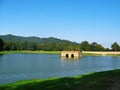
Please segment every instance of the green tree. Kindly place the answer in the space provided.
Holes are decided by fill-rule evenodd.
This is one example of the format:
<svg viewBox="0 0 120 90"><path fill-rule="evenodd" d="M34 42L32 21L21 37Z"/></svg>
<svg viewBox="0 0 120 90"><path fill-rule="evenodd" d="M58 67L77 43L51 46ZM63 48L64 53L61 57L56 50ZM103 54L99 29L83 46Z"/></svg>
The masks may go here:
<svg viewBox="0 0 120 90"><path fill-rule="evenodd" d="M1 52L4 48L3 49L4 45L4 41L0 38L0 50Z"/></svg>
<svg viewBox="0 0 120 90"><path fill-rule="evenodd" d="M81 50L86 51L90 51L90 45L88 41L83 41L82 43L81 41L80 48Z"/></svg>
<svg viewBox="0 0 120 90"><path fill-rule="evenodd" d="M115 51L119 51L120 49L120 47L118 43L116 42L114 42L111 46L112 50Z"/></svg>
<svg viewBox="0 0 120 90"><path fill-rule="evenodd" d="M105 49L102 45L97 43L98 42L94 42L90 44L91 47L91 51L104 51Z"/></svg>

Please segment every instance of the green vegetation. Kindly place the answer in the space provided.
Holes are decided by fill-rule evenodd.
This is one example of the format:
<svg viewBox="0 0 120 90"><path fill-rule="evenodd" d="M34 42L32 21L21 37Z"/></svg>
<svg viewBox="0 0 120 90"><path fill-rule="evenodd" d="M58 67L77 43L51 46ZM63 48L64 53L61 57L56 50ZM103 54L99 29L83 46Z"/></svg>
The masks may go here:
<svg viewBox="0 0 120 90"><path fill-rule="evenodd" d="M100 72L92 73L87 75L83 75L75 77L68 77L60 78L56 78L45 80L34 80L22 81L16 82L11 84L3 85L0 86L0 90L119 90L120 88L119 83L120 85L120 69L116 70L115 70Z"/></svg>
<svg viewBox="0 0 120 90"><path fill-rule="evenodd" d="M80 43L72 42L67 40L63 40L52 37L47 38L31 37L13 36L15 35L7 34L9 35L0 35L0 50L4 50L3 49L6 51L12 50L17 51L29 50L36 51L36 50L43 51L56 51L71 50L89 51L120 51L120 45L116 42L111 45L111 49L107 48L105 48L100 44L99 44L96 42L89 43L88 41L83 41Z"/></svg>
<svg viewBox="0 0 120 90"><path fill-rule="evenodd" d="M120 54L107 54L107 56L120 56Z"/></svg>
<svg viewBox="0 0 120 90"><path fill-rule="evenodd" d="M84 57L85 56L120 56L120 54L102 54L90 53L82 53Z"/></svg>
<svg viewBox="0 0 120 90"><path fill-rule="evenodd" d="M0 53L1 54L10 54L19 53L32 54L60 54L62 52L58 51L3 51L1 52Z"/></svg>
<svg viewBox="0 0 120 90"><path fill-rule="evenodd" d="M115 51L120 51L120 47L118 43L116 42L114 42L111 46L112 50Z"/></svg>
<svg viewBox="0 0 120 90"><path fill-rule="evenodd" d="M4 46L4 42L0 37L0 51L2 51Z"/></svg>
<svg viewBox="0 0 120 90"><path fill-rule="evenodd" d="M88 41L84 41L82 42L81 42L80 46L81 50L86 51L105 51L106 50L102 45L97 43L98 42L92 42L90 45Z"/></svg>
<svg viewBox="0 0 120 90"><path fill-rule="evenodd" d="M4 50L8 51L11 50L19 51L26 50L30 50L34 51L34 50L49 51L56 51L71 50L80 50L79 44L75 42L73 42L66 40L62 40L55 38L52 37L46 38L30 37L25 37L10 35L11 34L7 35L1 35L0 38L1 38L3 39L5 43L4 48Z"/></svg>
<svg viewBox="0 0 120 90"><path fill-rule="evenodd" d="M101 56L103 54L99 54L87 53L83 53L83 56Z"/></svg>
<svg viewBox="0 0 120 90"><path fill-rule="evenodd" d="M23 51L1 51L0 54L14 54L18 53L29 54L61 54L61 51L33 51L25 50ZM82 55L85 56L102 56L104 55L103 54L89 53L84 53L83 51ZM120 54L105 54L104 56L120 56Z"/></svg>

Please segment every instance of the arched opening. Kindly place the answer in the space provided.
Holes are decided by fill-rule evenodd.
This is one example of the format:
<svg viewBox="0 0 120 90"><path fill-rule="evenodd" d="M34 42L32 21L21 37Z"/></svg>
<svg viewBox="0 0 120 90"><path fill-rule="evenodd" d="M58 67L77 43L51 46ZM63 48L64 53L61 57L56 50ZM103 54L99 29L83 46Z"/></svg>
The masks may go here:
<svg viewBox="0 0 120 90"><path fill-rule="evenodd" d="M68 56L70 55L66 54L66 58L70 57Z"/></svg>
<svg viewBox="0 0 120 90"><path fill-rule="evenodd" d="M71 58L74 58L74 54L71 54Z"/></svg>

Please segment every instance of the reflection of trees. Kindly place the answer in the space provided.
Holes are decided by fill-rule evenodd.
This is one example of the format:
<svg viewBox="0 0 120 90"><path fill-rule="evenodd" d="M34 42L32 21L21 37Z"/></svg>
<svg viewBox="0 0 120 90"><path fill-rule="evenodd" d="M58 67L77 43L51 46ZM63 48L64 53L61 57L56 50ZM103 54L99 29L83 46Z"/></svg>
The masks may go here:
<svg viewBox="0 0 120 90"><path fill-rule="evenodd" d="M0 60L4 55L5 54L0 54Z"/></svg>
<svg viewBox="0 0 120 90"><path fill-rule="evenodd" d="M79 58L75 59L70 58L72 59L63 58L62 57L61 62L62 67L66 67L66 66L70 68L75 67L80 65L78 65L79 63L80 58L78 59Z"/></svg>

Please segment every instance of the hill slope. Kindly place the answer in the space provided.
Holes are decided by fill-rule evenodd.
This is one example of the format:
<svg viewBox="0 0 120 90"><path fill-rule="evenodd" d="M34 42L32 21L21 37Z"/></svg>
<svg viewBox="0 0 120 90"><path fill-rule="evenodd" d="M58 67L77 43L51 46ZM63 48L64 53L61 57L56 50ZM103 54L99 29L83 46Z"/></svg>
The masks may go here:
<svg viewBox="0 0 120 90"><path fill-rule="evenodd" d="M43 50L47 51L45 50L49 51L52 50L50 51L57 50L59 51L64 50L77 50L75 49L79 50L78 45L78 43L72 42L67 40L63 40L52 37L47 38L31 37L16 36L14 35L9 34L7 35L0 35L0 39L1 38L4 40L5 44L5 49L8 50Z"/></svg>
<svg viewBox="0 0 120 90"><path fill-rule="evenodd" d="M45 38L41 38L33 36L29 37L17 36L10 34L6 35L0 35L0 39L1 37L4 41L9 42L21 42L25 41L30 42L45 43L52 42L57 42L55 43L65 41L67 40L61 40L53 37ZM69 42L70 42L70 41L69 40Z"/></svg>

